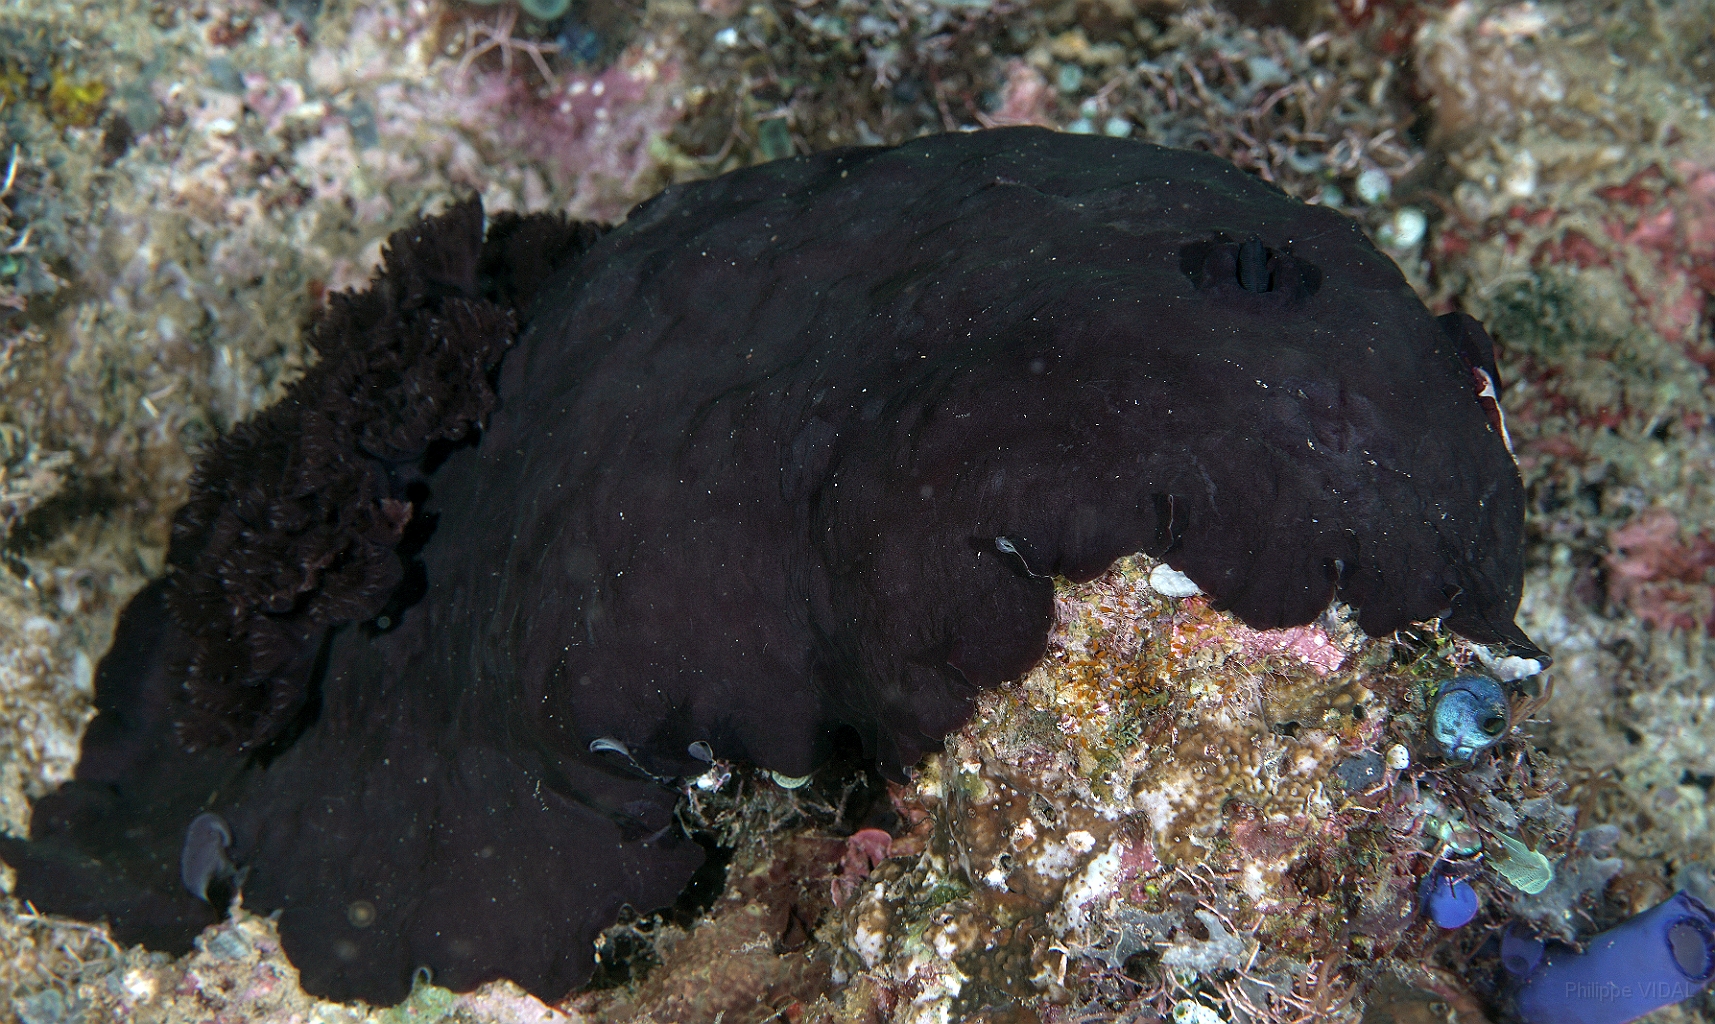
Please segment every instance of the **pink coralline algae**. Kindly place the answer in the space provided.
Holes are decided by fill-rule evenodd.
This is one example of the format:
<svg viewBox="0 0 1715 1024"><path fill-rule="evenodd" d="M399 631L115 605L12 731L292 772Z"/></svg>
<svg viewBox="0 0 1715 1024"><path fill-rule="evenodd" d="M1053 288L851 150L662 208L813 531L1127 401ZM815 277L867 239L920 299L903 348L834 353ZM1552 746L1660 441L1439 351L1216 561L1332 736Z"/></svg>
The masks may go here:
<svg viewBox="0 0 1715 1024"><path fill-rule="evenodd" d="M1672 177L1653 163L1622 183L1598 189L1596 194L1611 206L1601 224L1605 237L1598 239L1571 227L1554 239L1539 246L1532 260L1534 264L1563 263L1581 267L1623 267L1629 290L1642 307L1646 325L1671 342L1690 343L1696 341L1702 309L1715 289L1715 170L1687 161L1676 162ZM1524 213L1520 219L1548 224L1558 215L1549 208ZM1631 268L1632 259L1647 267L1653 280L1643 281Z"/></svg>
<svg viewBox="0 0 1715 1024"><path fill-rule="evenodd" d="M1660 629L1693 629L1715 634L1715 540L1704 530L1682 539L1679 519L1665 510L1654 510L1643 514L1609 534L1608 589L1615 601L1629 608L1643 620Z"/></svg>
<svg viewBox="0 0 1715 1024"><path fill-rule="evenodd" d="M604 219L617 219L638 195L647 192L660 165L650 150L679 118L670 87L678 76L678 65L668 57L634 47L606 70L565 76L545 90L537 80L520 74L497 73L472 76L465 102L492 113L497 137L562 180L553 183L577 193L576 213ZM526 195L526 205L534 207L533 196Z"/></svg>
<svg viewBox="0 0 1715 1024"><path fill-rule="evenodd" d="M1320 677L1340 669L1347 654L1319 624L1260 630L1245 626L1212 625L1206 618L1199 616L1174 621L1173 626L1175 645L1185 654L1206 650L1236 647L1238 654L1248 662L1272 658L1285 658L1309 667ZM1197 607L1201 608L1204 602L1194 597Z"/></svg>
<svg viewBox="0 0 1715 1024"><path fill-rule="evenodd" d="M844 905L874 868L889 857L893 841L892 836L884 830L866 827L847 838L839 872L830 881L830 893L835 906Z"/></svg>
<svg viewBox="0 0 1715 1024"><path fill-rule="evenodd" d="M1271 656L1292 658L1308 666L1320 676L1337 671L1345 661L1345 653L1317 624L1272 630L1255 630L1247 627L1234 631L1233 638L1237 640L1245 657L1253 660Z"/></svg>
<svg viewBox="0 0 1715 1024"><path fill-rule="evenodd" d="M986 127L1017 125L1052 126L1051 110L1056 96L1042 74L1024 60L1013 60L1006 66L1006 77L999 108L991 114L981 115Z"/></svg>

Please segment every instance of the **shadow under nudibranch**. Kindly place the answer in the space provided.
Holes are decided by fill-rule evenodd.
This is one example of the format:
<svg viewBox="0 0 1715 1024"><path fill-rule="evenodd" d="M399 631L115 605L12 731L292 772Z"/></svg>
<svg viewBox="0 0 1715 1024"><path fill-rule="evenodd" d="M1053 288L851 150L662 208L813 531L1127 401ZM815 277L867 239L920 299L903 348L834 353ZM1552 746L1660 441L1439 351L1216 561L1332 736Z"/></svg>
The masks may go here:
<svg viewBox="0 0 1715 1024"><path fill-rule="evenodd" d="M1497 375L1486 334L1462 313L1435 318L1351 220L1295 201L1214 157L1132 142L1010 128L788 160L666 190L612 230L542 218L484 223L473 201L393 238L384 272L368 292L337 298L314 334L321 361L282 401L210 451L176 527L169 571L129 605L97 679L97 705L75 781L36 803L32 841L0 840L21 894L46 911L110 920L119 939L182 951L237 886L250 910L279 913L280 939L312 994L388 1004L405 996L419 967L455 990L505 976L552 1000L590 977L593 940L622 910L670 904L704 856L675 823L676 779L728 758L803 777L829 756L837 730L853 729L879 771L897 779L967 718L977 693L1023 674L1045 652L1056 576L1083 582L1131 552L1164 560L1252 627L1303 625L1339 598L1373 636L1434 616L1468 638L1546 662L1513 621L1522 582L1523 489L1492 412Z"/></svg>

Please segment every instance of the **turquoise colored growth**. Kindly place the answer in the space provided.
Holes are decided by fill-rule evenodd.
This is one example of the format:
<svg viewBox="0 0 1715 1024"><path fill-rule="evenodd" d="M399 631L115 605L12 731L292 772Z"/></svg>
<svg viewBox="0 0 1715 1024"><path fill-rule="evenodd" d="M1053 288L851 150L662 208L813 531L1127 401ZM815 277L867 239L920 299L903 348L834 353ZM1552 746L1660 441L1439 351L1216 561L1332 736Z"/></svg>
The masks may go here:
<svg viewBox="0 0 1715 1024"><path fill-rule="evenodd" d="M1552 865L1545 856L1515 838L1497 833L1490 836L1500 848L1499 854L1490 856L1490 863L1494 870L1521 892L1532 895L1540 893L1552 882L1555 873Z"/></svg>
<svg viewBox="0 0 1715 1024"><path fill-rule="evenodd" d="M1469 761L1480 751L1492 745L1502 737L1510 726L1510 709L1504 689L1498 681L1484 676L1467 675L1455 677L1441 684L1434 699L1432 711L1432 734L1445 756L1454 760Z"/></svg>
<svg viewBox="0 0 1715 1024"><path fill-rule="evenodd" d="M520 0L520 5L524 11L532 17L544 21L552 21L562 16L569 10L570 0Z"/></svg>

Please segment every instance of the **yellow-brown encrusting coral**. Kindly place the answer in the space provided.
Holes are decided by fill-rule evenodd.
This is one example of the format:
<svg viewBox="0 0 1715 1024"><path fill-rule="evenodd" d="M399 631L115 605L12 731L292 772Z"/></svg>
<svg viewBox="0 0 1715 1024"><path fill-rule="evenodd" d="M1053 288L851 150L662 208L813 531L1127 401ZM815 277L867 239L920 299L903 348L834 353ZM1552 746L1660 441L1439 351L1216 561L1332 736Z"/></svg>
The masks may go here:
<svg viewBox="0 0 1715 1024"><path fill-rule="evenodd" d="M1418 879L1452 847L1434 832L1442 822L1461 830L1510 828L1543 808L1512 809L1534 793L1490 762L1472 781L1442 759L1425 726L1434 682L1480 661L1477 650L1425 629L1408 639L1366 638L1336 608L1311 627L1252 631L1199 596L1168 598L1150 585L1152 562L1127 558L1089 585L1061 587L1049 655L1026 679L983 697L978 714L896 799L934 823L925 852L883 865L838 921L845 970L895 994L900 1021L959 1020L1006 1005L1026 1006L1050 1020L1060 1004L1119 1012L1146 1007L1167 1015L1185 999L1220 1006L1236 1020L1356 1019L1365 989L1414 963L1442 937L1418 916ZM1506 886L1490 874L1475 883L1494 905L1507 903ZM1565 840L1562 811L1539 838ZM1515 734L1500 756L1526 757Z"/></svg>

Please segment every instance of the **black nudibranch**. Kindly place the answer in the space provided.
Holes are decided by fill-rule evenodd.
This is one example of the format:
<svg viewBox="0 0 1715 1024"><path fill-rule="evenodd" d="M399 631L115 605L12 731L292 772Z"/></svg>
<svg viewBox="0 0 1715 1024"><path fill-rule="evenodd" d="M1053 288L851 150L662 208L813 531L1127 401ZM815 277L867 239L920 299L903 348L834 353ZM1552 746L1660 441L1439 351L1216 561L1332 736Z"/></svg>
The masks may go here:
<svg viewBox="0 0 1715 1024"><path fill-rule="evenodd" d="M1309 623L1337 597L1373 635L1436 616L1455 632L1523 658L1543 657L1513 621L1520 594L1523 487L1472 380L1500 381L1486 334L1468 316L1433 316L1350 219L1291 199L1214 157L1133 142L1010 128L796 158L667 189L615 227L504 217L487 226L473 201L393 237L384 271L368 292L334 297L312 338L321 358L282 401L214 446L176 523L168 573L133 599L97 676L97 706L74 781L35 803L31 842L0 838L21 894L43 910L110 920L119 939L179 951L223 909L205 902L241 865L244 906L277 917L283 946L312 994L389 1003L405 997L420 967L456 990L507 977L550 1001L590 978L593 940L627 904L642 911L672 902L704 856L675 826L673 777L702 773L711 759L748 760L790 779L808 775L849 729L882 772L897 777L967 719L978 691L1024 674L1045 652L1057 576L1086 581L1134 551L1160 559L1257 628Z"/></svg>

